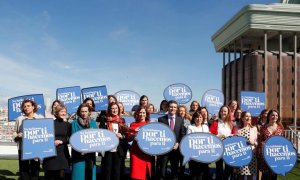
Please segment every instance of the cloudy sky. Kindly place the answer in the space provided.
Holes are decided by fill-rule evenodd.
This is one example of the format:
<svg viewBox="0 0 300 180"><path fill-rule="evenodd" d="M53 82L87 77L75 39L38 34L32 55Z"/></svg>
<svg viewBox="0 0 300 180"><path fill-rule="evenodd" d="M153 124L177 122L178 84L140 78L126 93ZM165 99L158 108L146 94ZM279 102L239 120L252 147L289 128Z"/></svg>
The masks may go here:
<svg viewBox="0 0 300 180"><path fill-rule="evenodd" d="M42 1L30 0L1 0L0 7L0 106L7 106L7 98L36 93L42 93L45 97L54 100L57 88L81 85L81 88L102 85L106 85L109 95L121 90L132 90L138 93L147 95L152 103L157 107L163 98L163 91L168 85L176 83L183 83L189 86L193 92L193 99L200 101L204 92L209 89L221 89L222 54L216 53L211 39L212 35L243 7L249 4L266 4L280 2L276 0L230 0L208 1L192 0L188 1L178 0L91 0L87 1L61 0Z"/></svg>

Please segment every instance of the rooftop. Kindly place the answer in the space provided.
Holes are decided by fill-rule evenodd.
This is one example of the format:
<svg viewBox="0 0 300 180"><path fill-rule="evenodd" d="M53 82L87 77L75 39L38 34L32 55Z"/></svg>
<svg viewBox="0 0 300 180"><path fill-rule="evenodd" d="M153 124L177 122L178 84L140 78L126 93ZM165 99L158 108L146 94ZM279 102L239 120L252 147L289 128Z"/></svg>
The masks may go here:
<svg viewBox="0 0 300 180"><path fill-rule="evenodd" d="M284 44L283 51L292 51L294 47L293 35L296 34L299 42L300 26L300 4L287 4L276 3L272 4L254 4L248 5L243 8L235 15L212 36L212 40L214 44L215 48L217 52L222 52L224 49L227 53L229 51L234 52L234 42L236 42L236 49L237 51L241 50L241 39L243 39L243 51L245 51L253 49L258 50L263 49L264 45L264 33L267 32L267 36L268 42L270 41L278 42L278 35L280 31L282 34L282 41ZM278 50L277 44L269 46L269 42L268 44L268 50Z"/></svg>

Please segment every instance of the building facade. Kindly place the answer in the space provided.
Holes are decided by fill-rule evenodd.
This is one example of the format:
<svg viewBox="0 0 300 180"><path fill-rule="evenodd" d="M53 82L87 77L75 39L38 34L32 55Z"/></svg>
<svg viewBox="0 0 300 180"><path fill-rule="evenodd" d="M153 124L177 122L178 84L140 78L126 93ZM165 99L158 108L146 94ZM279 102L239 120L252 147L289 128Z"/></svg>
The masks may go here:
<svg viewBox="0 0 300 180"><path fill-rule="evenodd" d="M300 15L300 4L277 4L262 5L264 4L249 5L243 8L220 29L212 36L212 40L215 46L216 52L223 52L222 87L226 103L233 99L240 100L240 91L257 91L266 93L266 108L279 110L280 114L285 125L296 125L300 120L300 87L300 57L299 53Z"/></svg>

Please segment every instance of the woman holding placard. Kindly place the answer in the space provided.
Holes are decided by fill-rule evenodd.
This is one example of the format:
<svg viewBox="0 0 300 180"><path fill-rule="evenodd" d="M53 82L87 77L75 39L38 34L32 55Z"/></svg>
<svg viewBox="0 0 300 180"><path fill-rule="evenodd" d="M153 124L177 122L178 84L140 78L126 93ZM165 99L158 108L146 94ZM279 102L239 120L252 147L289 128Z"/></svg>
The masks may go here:
<svg viewBox="0 0 300 180"><path fill-rule="evenodd" d="M213 121L212 125L210 127L210 132L218 137L223 140L224 139L232 135L234 130L232 122L230 118L229 107L225 106L222 106L219 111L218 115L218 119ZM216 162L216 179L228 179L233 173L233 168L225 164L225 172L223 169L223 159L220 159L220 160Z"/></svg>
<svg viewBox="0 0 300 180"><path fill-rule="evenodd" d="M189 163L190 172L191 178L192 180L205 179L209 179L208 174L209 169L208 164L204 163L197 162L193 160L192 159ZM209 133L209 129L207 125L205 124L204 123L204 119L201 113L202 112L197 111L193 114L192 118L192 122L191 120L192 125L189 125L187 129L187 134L193 133L196 132L202 132Z"/></svg>
<svg viewBox="0 0 300 180"><path fill-rule="evenodd" d="M152 156L146 154L142 151L139 148L137 143L134 139L134 138L137 134L140 126L142 126L150 122L150 116L145 107L139 106L135 112L134 116L135 118L135 122L131 123L130 126L130 131L128 131L128 137L129 141L133 141L130 151L130 175L131 179L135 180L139 179L140 180L145 180L149 177L151 177L151 164Z"/></svg>
<svg viewBox="0 0 300 180"><path fill-rule="evenodd" d="M263 157L263 151L264 146L267 139L272 136L282 136L283 134L284 128L281 122L280 115L279 117L279 112L276 110L270 110L267 115L267 121L265 125L260 129L260 134L261 144L260 153L260 157ZM277 179L277 174L273 173L271 169L269 168L264 159L265 158L262 158L261 164L262 166L262 179Z"/></svg>
<svg viewBox="0 0 300 180"><path fill-rule="evenodd" d="M248 141L251 146L252 146L253 154L252 160L250 164L241 168L238 169L239 179L242 180L243 180L245 176L246 176L248 180L253 179L253 175L257 174L256 173L256 156L257 138L257 128L251 124L251 116L250 112L245 111L243 112L242 112L241 116L240 127L242 128L237 131L237 135L245 137Z"/></svg>
<svg viewBox="0 0 300 180"><path fill-rule="evenodd" d="M107 114L100 119L100 123L99 127L103 129L107 129L115 133L116 135L119 139L120 140L119 144L116 149L114 149L110 151L106 151L101 163L101 170L103 177L100 179L109 180L118 180L120 179L121 167L122 158L126 155L124 151L124 146L128 145L127 144L126 138L127 128L125 124L125 120L120 115L120 109L117 103L113 102L108 105L108 107Z"/></svg>
<svg viewBox="0 0 300 180"><path fill-rule="evenodd" d="M38 107L36 103L32 100L27 99L22 102L21 107L21 111L24 115L20 116L16 119L15 126L15 130L16 130L13 135L13 138L16 143L17 141L18 153L19 163L19 167L20 179L23 180L30 180L28 179L37 180L39 177L40 162L38 159L26 160L21 160L22 150L22 135L23 137L22 128L23 130L22 124L23 120L28 120L44 118L42 115L36 114Z"/></svg>
<svg viewBox="0 0 300 180"><path fill-rule="evenodd" d="M68 143L70 133L69 132L70 128L70 124L67 122L65 122L67 115L67 111L65 106L63 105L57 105L53 110L53 114L56 118L54 121L55 143L57 155L53 157L43 159L43 165L45 173L45 178L48 180L61 180L65 179L65 175L64 170L68 168L69 167L68 158L70 157L67 145Z"/></svg>
<svg viewBox="0 0 300 180"><path fill-rule="evenodd" d="M96 178L96 158L95 153L82 153L72 149L72 180L95 180ZM73 134L80 130L92 128L97 128L96 121L90 117L92 111L93 111L92 107L85 103L83 103L78 107L77 114L77 119L74 120L71 125L71 133Z"/></svg>

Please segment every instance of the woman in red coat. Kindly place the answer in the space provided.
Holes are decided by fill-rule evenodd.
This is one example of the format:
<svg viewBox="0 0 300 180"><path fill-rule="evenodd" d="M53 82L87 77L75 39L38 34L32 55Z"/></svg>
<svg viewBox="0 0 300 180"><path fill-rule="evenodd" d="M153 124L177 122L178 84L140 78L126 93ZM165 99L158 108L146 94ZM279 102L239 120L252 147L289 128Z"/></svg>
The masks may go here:
<svg viewBox="0 0 300 180"><path fill-rule="evenodd" d="M151 156L146 154L140 150L138 146L136 141L134 140L131 147L130 154L130 175L131 179L135 180L139 179L140 180L145 180L148 178L146 177L151 177ZM132 141L137 134L139 127L148 123L149 123L150 117L149 113L147 113L146 108L146 107L139 106L134 115L136 121L130 124L130 131L128 137L129 137L129 141Z"/></svg>

